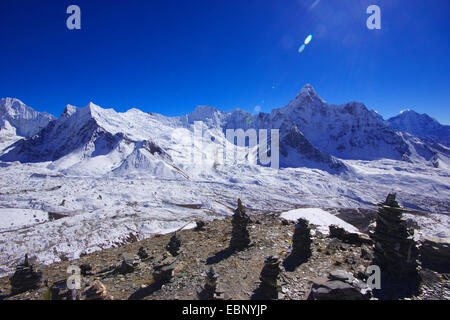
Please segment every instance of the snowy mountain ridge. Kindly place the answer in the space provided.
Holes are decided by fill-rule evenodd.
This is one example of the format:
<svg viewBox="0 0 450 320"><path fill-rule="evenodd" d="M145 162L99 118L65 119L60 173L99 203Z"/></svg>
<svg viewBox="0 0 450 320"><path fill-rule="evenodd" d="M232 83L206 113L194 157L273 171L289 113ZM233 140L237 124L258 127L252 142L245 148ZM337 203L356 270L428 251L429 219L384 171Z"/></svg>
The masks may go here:
<svg viewBox="0 0 450 320"><path fill-rule="evenodd" d="M438 121L426 114L420 114L412 110L406 109L396 116L388 119L387 122L391 127L399 131L407 132L418 137L431 144L441 144L449 148L450 148L450 126L440 124Z"/></svg>
<svg viewBox="0 0 450 320"><path fill-rule="evenodd" d="M445 149L427 144L425 138L399 132L396 126L391 126L390 123L400 123L391 119L386 122L376 113L367 109L363 103L352 102L341 105L328 104L317 94L311 85L306 85L288 105L268 113L251 114L238 109L233 111L223 112L209 106L200 106L186 116L170 117L133 109L121 113L110 109L104 109L91 102L81 109L68 104L60 117L55 120L45 114L41 115L17 101L7 100L6 106L15 108L24 119L37 119L35 123L43 123L44 119L52 119L35 135L9 146L0 159L4 161L36 162L55 161L50 167L66 170L78 163L77 172L81 173L81 167L89 173L89 167L95 166L97 173L124 172L125 168L134 171L139 168L156 168L163 164L151 164L162 159L150 159L148 152L135 150L144 141L153 141L166 156L165 163L170 167L158 172L170 171L172 166L181 171L190 154L187 149L193 148L192 141L185 137L192 136L194 124L200 120L212 136L222 145L227 143L225 133L227 129L278 129L280 133L280 167L303 167L316 168L337 173L347 171L347 166L339 159L360 160L392 159L399 160L432 162L435 167L440 165L439 159L448 155ZM217 162L217 150L213 148L202 150L196 150L209 160L210 165ZM432 129L426 121L427 127L424 131L429 133ZM25 128L17 126L16 131L25 132ZM126 161L127 156L132 156L134 160ZM23 123L15 117L17 125ZM433 128L439 128L435 120ZM250 149L247 158L252 158ZM98 172L98 166L104 168Z"/></svg>
<svg viewBox="0 0 450 320"><path fill-rule="evenodd" d="M445 145L428 142L410 133L394 129L383 118L360 103L352 102L341 105L328 104L316 94L312 86L306 86L287 106L268 113L253 114L240 110L224 112L208 106L200 106L186 116L172 117L132 109L122 112L102 108L92 103L83 108L67 105L59 118L50 120L39 132L26 138L15 134L24 128L12 126L9 120L0 130L0 136L10 137L0 154L0 274L10 273L27 252L44 263L77 258L81 254L105 249L128 240L131 234L139 240L156 234L174 231L196 219L210 220L232 214L237 198L242 199L250 213L261 214L279 212L302 208L321 208L333 214L340 208L353 208L356 218L363 214L360 208L373 208L373 204L385 199L387 192L397 192L402 205L429 213L412 219L416 220L422 234L449 238L450 186L450 160ZM220 146L231 146L225 135L227 129L279 129L280 170L258 164L255 147L243 150L246 162L231 166L222 161ZM193 134L200 126L205 144L193 144ZM56 213L64 218L52 221L49 213Z"/></svg>

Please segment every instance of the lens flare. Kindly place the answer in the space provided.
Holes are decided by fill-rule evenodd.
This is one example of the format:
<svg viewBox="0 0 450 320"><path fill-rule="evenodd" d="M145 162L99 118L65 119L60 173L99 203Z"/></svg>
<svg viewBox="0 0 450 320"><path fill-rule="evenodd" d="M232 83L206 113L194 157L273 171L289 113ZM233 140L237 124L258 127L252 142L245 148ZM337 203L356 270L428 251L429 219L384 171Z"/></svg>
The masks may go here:
<svg viewBox="0 0 450 320"><path fill-rule="evenodd" d="M305 49L305 45L303 43L298 50L299 54L300 53Z"/></svg>
<svg viewBox="0 0 450 320"><path fill-rule="evenodd" d="M312 35L310 35L312 34L308 35L304 41L305 46L306 45L309 44L312 39Z"/></svg>

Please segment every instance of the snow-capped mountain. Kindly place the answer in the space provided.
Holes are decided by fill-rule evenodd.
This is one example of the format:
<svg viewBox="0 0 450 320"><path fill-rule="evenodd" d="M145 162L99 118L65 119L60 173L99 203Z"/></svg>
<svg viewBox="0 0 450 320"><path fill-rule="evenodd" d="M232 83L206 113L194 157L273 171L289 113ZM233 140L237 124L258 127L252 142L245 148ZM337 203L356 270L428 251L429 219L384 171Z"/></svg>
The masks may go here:
<svg viewBox="0 0 450 320"><path fill-rule="evenodd" d="M43 112L38 112L27 106L18 99L10 98L2 98L0 101L0 150L23 138L27 138L37 134L40 130L48 125L48 123L54 119L53 115Z"/></svg>
<svg viewBox="0 0 450 320"><path fill-rule="evenodd" d="M398 115L387 120L388 124L393 128L397 130L407 132L420 138L426 142L434 144L438 143L450 148L450 126L441 124L436 120L425 114L420 114L410 109L403 111Z"/></svg>
<svg viewBox="0 0 450 320"><path fill-rule="evenodd" d="M341 105L329 104L319 97L311 85L306 85L295 98L284 108L275 109L270 113L251 114L238 109L230 112L223 112L209 106L200 106L187 115L178 117L167 117L134 109L120 114L112 109L104 109L92 103L83 108L68 105L58 119L52 121L36 135L17 142L9 147L0 158L3 161L40 162L51 161L50 168L82 174L128 173L141 171L150 171L155 175L169 178L186 177L197 170L191 160L193 151L201 154L201 168L205 173L220 164L217 146L232 143L225 138L227 130L270 129L279 129L279 163L281 167L302 167L315 168L337 173L349 169L341 159L362 160L386 159L416 161L428 161L437 166L444 153L410 133L399 131L391 125L394 121L385 121L375 112L367 109L362 103L352 102ZM192 141L192 135L197 121L201 121L202 125L216 143L197 147ZM15 109L27 110L21 114L26 119L32 116L41 119L38 113L32 113L30 108L15 102ZM445 128L425 122L424 132L444 132ZM245 151L247 158L257 164L255 149ZM25 122L17 116L18 131L24 132Z"/></svg>
<svg viewBox="0 0 450 320"><path fill-rule="evenodd" d="M38 133L43 128L47 126L50 121L54 120L53 116L45 112L38 112L27 106L19 100L14 98L2 98L0 101L0 128L14 128L17 135L28 138Z"/></svg>

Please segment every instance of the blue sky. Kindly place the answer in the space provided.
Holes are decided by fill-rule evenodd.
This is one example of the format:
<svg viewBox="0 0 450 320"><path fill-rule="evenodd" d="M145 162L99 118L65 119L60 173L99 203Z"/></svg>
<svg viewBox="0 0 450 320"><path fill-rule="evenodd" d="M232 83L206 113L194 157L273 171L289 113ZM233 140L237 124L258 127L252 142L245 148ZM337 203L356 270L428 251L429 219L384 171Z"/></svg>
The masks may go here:
<svg viewBox="0 0 450 320"><path fill-rule="evenodd" d="M407 108L431 115L443 123L450 124L450 1L396 0L270 0L142 0L116 1L48 0L44 1L0 0L0 97L15 97L38 110L50 112L58 116L68 103L84 107L89 101L121 111L134 107L167 115L178 115L190 112L198 105L208 104L224 111L238 108L253 112L258 105L264 112L286 105L306 83L312 84L320 96L328 102L338 104L350 101L361 101L387 118ZM381 7L381 30L369 30L366 26L366 7L375 3ZM81 30L67 30L66 25L66 7L76 3L81 9ZM314 36L303 52L298 53L298 49L308 34Z"/></svg>

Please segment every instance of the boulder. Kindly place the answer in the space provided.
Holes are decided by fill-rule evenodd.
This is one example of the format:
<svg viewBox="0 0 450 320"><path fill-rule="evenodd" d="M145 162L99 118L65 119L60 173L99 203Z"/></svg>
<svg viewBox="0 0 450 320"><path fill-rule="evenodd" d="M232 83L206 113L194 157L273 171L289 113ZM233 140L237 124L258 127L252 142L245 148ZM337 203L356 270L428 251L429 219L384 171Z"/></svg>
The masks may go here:
<svg viewBox="0 0 450 320"><path fill-rule="evenodd" d="M328 278L320 278L312 281L312 285L307 300L368 300L372 297L370 288L363 282L357 279L349 272L342 270L333 270L328 276Z"/></svg>

